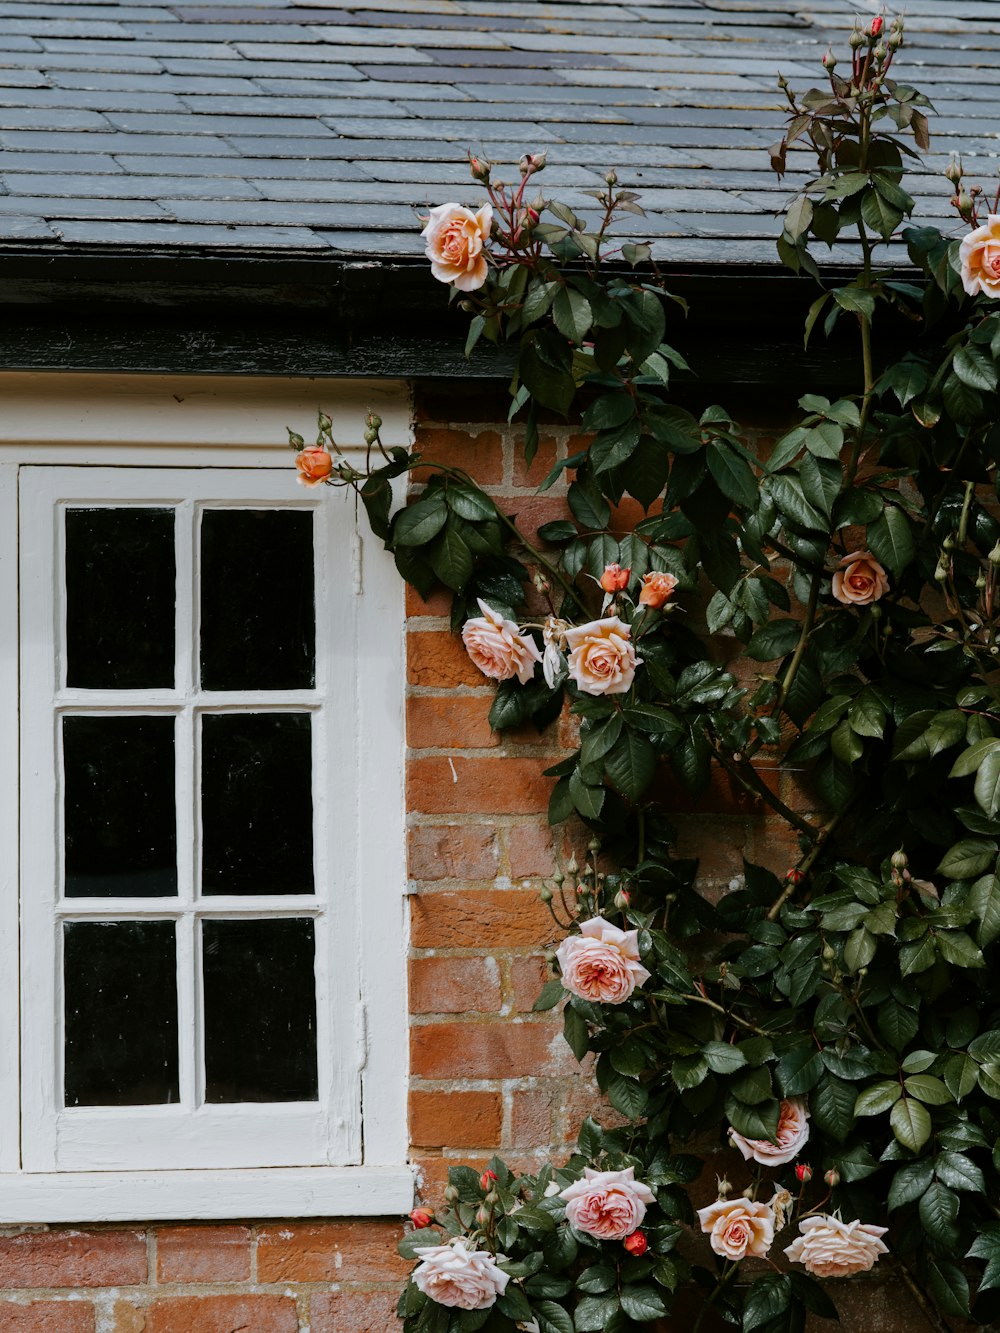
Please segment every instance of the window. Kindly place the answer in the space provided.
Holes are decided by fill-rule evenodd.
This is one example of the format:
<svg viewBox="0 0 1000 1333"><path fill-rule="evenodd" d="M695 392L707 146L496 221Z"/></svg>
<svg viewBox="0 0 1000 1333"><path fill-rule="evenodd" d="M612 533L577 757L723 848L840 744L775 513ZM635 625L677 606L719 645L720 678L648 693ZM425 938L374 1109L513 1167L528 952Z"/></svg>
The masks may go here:
<svg viewBox="0 0 1000 1333"><path fill-rule="evenodd" d="M400 611L387 609L378 560L372 560L373 597L358 597L358 539L350 500L325 488L302 490L286 467L41 466L27 462L18 467L20 667L20 1093L0 1104L0 1221L392 1211L408 1206L413 1183L402 1162L402 881Z"/></svg>

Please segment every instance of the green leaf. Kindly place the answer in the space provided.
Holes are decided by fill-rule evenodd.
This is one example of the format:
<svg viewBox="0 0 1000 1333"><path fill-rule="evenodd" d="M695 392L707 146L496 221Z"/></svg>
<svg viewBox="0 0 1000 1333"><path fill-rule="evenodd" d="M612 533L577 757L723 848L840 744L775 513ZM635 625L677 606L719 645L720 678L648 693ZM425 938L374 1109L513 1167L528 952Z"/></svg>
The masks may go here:
<svg viewBox="0 0 1000 1333"><path fill-rule="evenodd" d="M557 328L565 337L578 344L582 343L593 323L593 314L590 304L584 296L569 285L560 288L552 304L552 316Z"/></svg>
<svg viewBox="0 0 1000 1333"><path fill-rule="evenodd" d="M980 765L990 753L1000 752L1000 740L992 737L987 737L976 742L960 754L955 761L949 774L951 778L966 776L977 771Z"/></svg>
<svg viewBox="0 0 1000 1333"><path fill-rule="evenodd" d="M532 1006L533 1012L543 1012L551 1009L560 1002L566 993L561 981L557 979L550 979L544 985L539 995Z"/></svg>
<svg viewBox="0 0 1000 1333"><path fill-rule="evenodd" d="M886 717L886 711L872 690L867 686L848 708L848 720L853 731L862 736L879 738L883 736Z"/></svg>
<svg viewBox="0 0 1000 1333"><path fill-rule="evenodd" d="M938 872L951 879L971 879L983 873L996 858L998 848L996 841L985 839L964 839L956 843L948 850L937 868Z"/></svg>
<svg viewBox="0 0 1000 1333"><path fill-rule="evenodd" d="M898 575L913 559L915 551L910 522L902 510L892 505L886 505L881 516L867 528L868 548L875 557L894 574Z"/></svg>
<svg viewBox="0 0 1000 1333"><path fill-rule="evenodd" d="M810 1312L829 1320L838 1320L839 1316L835 1305L819 1282L803 1273L793 1272L788 1275L790 1280L793 1294Z"/></svg>
<svg viewBox="0 0 1000 1333"><path fill-rule="evenodd" d="M539 1333L574 1333L573 1319L563 1307L550 1300L532 1300L532 1307L533 1316L539 1328Z"/></svg>
<svg viewBox="0 0 1000 1333"><path fill-rule="evenodd" d="M813 1120L818 1128L839 1142L843 1142L853 1127L856 1097L853 1085L828 1073L824 1074L810 1094L809 1102Z"/></svg>
<svg viewBox="0 0 1000 1333"><path fill-rule="evenodd" d="M780 1112L780 1104L776 1099L754 1105L746 1105L731 1097L726 1101L726 1111L731 1127L746 1138L774 1140L777 1134Z"/></svg>
<svg viewBox="0 0 1000 1333"><path fill-rule="evenodd" d="M467 585L473 574L474 563L470 549L459 533L448 526L428 548L427 558L435 574L442 583L456 591L460 591Z"/></svg>
<svg viewBox="0 0 1000 1333"><path fill-rule="evenodd" d="M631 1120L635 1120L643 1114L648 1103L648 1091L644 1085L631 1078L616 1074L609 1081L605 1090L609 1100L615 1108Z"/></svg>
<svg viewBox="0 0 1000 1333"><path fill-rule="evenodd" d="M635 416L636 408L634 399L627 393L618 391L603 394L594 401L583 414L581 423L585 431L589 433L621 427Z"/></svg>
<svg viewBox="0 0 1000 1333"><path fill-rule="evenodd" d="M962 931L939 931L936 938L939 951L945 961L955 966L967 968L980 968L985 966L985 960L981 952L969 935Z"/></svg>
<svg viewBox="0 0 1000 1333"><path fill-rule="evenodd" d="M445 493L448 506L461 517L471 522L479 522L496 518L497 512L494 502L476 487L458 482L449 481L446 486Z"/></svg>
<svg viewBox="0 0 1000 1333"><path fill-rule="evenodd" d="M1000 937L1000 879L994 874L988 874L979 879L970 887L967 904L974 912L980 923L977 942L983 949Z"/></svg>
<svg viewBox="0 0 1000 1333"><path fill-rule="evenodd" d="M614 787L629 800L635 802L643 795L651 783L656 771L656 751L646 735L627 726L619 739L605 757L605 765L608 777Z"/></svg>
<svg viewBox="0 0 1000 1333"><path fill-rule="evenodd" d="M926 1189L919 1202L919 1215L925 1231L930 1237L943 1246L950 1247L955 1238L954 1222L958 1214L960 1202L957 1196L939 1181L935 1181Z"/></svg>
<svg viewBox="0 0 1000 1333"><path fill-rule="evenodd" d="M877 945L876 939L867 929L864 925L859 925L849 936L844 947L844 961L848 971L855 973L870 963L875 956Z"/></svg>
<svg viewBox="0 0 1000 1333"><path fill-rule="evenodd" d="M791 1283L788 1275L776 1275L768 1274L758 1278L748 1287L744 1303L742 1327L744 1333L751 1333L755 1329L769 1324L787 1309L791 1300Z"/></svg>
<svg viewBox="0 0 1000 1333"><path fill-rule="evenodd" d="M919 1152L930 1137L931 1129L931 1118L929 1113L921 1103L905 1096L899 1098L892 1107L890 1115L890 1123L896 1139L904 1147L915 1153Z"/></svg>
<svg viewBox="0 0 1000 1333"><path fill-rule="evenodd" d="M570 1004L564 1009L564 1037L577 1060L582 1061L588 1052L590 1044L589 1032L585 1018Z"/></svg>
<svg viewBox="0 0 1000 1333"><path fill-rule="evenodd" d="M620 1306L617 1294L609 1293L600 1295L585 1295L579 1302L574 1313L574 1321L576 1333L602 1333L612 1316L618 1313Z"/></svg>
<svg viewBox="0 0 1000 1333"><path fill-rule="evenodd" d="M745 1066L747 1062L743 1053L735 1046L720 1041L710 1041L703 1046L702 1053L712 1071L721 1074L730 1074Z"/></svg>
<svg viewBox="0 0 1000 1333"><path fill-rule="evenodd" d="M811 1091L819 1080L823 1072L822 1054L811 1044L796 1048L781 1057L777 1066L777 1078L784 1094L789 1097L800 1096Z"/></svg>
<svg viewBox="0 0 1000 1333"><path fill-rule="evenodd" d="M871 292L862 288L852 285L833 290L833 298L841 308L849 312L857 314L867 321L871 321L874 314L875 304L875 299Z"/></svg>
<svg viewBox="0 0 1000 1333"><path fill-rule="evenodd" d="M666 1308L661 1298L654 1288L643 1285L623 1285L620 1296L621 1306L626 1315L637 1322L649 1322L666 1314Z"/></svg>
<svg viewBox="0 0 1000 1333"><path fill-rule="evenodd" d="M881 1114L896 1104L903 1094L898 1081L886 1080L864 1088L857 1098L854 1107L854 1116L865 1116Z"/></svg>
<svg viewBox="0 0 1000 1333"><path fill-rule="evenodd" d="M606 795L606 790L603 785L598 786L585 783L578 767L571 775L569 781L569 792L575 808L579 814L585 818L594 819L599 817Z"/></svg>
<svg viewBox="0 0 1000 1333"><path fill-rule="evenodd" d="M707 461L709 470L722 493L736 504L749 508L756 505L759 495L757 481L750 467L742 458L720 441L712 441L707 447Z"/></svg>
<svg viewBox="0 0 1000 1333"><path fill-rule="evenodd" d="M995 818L1000 810L1000 749L993 749L986 754L977 772L974 787L975 799L988 818Z"/></svg>
<svg viewBox="0 0 1000 1333"><path fill-rule="evenodd" d="M904 216L902 212L884 199L880 194L873 190L865 193L861 207L862 216L867 225L887 240L901 223Z"/></svg>
<svg viewBox="0 0 1000 1333"><path fill-rule="evenodd" d="M970 1289L966 1277L957 1265L942 1257L934 1257L929 1260L927 1272L930 1291L936 1305L943 1315L958 1318L968 1318L970 1313Z"/></svg>
<svg viewBox="0 0 1000 1333"><path fill-rule="evenodd" d="M777 619L763 626L752 635L744 651L746 656L759 661L771 661L781 658L794 649L801 634L801 626L797 619Z"/></svg>
<svg viewBox="0 0 1000 1333"><path fill-rule="evenodd" d="M946 1152L938 1155L934 1165L935 1173L944 1184L955 1190L986 1194L986 1183L981 1169L962 1154L953 1152Z"/></svg>
<svg viewBox="0 0 1000 1333"><path fill-rule="evenodd" d="M591 1294L600 1294L614 1289L617 1284L617 1275L614 1269L603 1265L595 1265L586 1269L579 1277L576 1284L578 1290Z"/></svg>
<svg viewBox="0 0 1000 1333"><path fill-rule="evenodd" d="M936 1077L925 1073L910 1075L904 1081L904 1086L907 1094L926 1104L935 1105L949 1104L952 1100L951 1095L942 1080Z"/></svg>
<svg viewBox="0 0 1000 1333"><path fill-rule="evenodd" d="M784 229L791 241L795 241L800 236L807 232L813 217L813 204L807 195L801 194L792 203L785 214Z"/></svg>
<svg viewBox="0 0 1000 1333"><path fill-rule="evenodd" d="M954 1099L959 1101L973 1091L977 1084L978 1074L978 1066L975 1060L967 1054L957 1054L950 1057L944 1067L942 1075L946 1086Z"/></svg>
<svg viewBox="0 0 1000 1333"><path fill-rule="evenodd" d="M992 359L984 349L972 345L956 348L953 363L955 372L961 381L969 387L989 393L997 389L998 379L997 369Z"/></svg>
<svg viewBox="0 0 1000 1333"><path fill-rule="evenodd" d="M917 1202L933 1181L933 1167L930 1159L924 1158L896 1168L888 1192L887 1208L890 1212L902 1206Z"/></svg>
<svg viewBox="0 0 1000 1333"><path fill-rule="evenodd" d="M577 479L571 483L568 493L569 506L574 515L584 528L590 530L602 530L608 525L611 515L610 506L593 483Z"/></svg>
<svg viewBox="0 0 1000 1333"><path fill-rule="evenodd" d="M399 546L422 546L431 541L443 528L449 516L443 493L437 490L433 495L422 498L398 513L393 524L392 537L393 544Z"/></svg>

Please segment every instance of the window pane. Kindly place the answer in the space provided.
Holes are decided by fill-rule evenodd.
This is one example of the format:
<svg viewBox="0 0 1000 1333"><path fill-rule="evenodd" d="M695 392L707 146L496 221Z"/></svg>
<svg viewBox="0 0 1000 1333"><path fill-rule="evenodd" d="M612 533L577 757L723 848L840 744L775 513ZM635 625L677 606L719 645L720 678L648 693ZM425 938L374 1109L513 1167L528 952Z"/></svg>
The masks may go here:
<svg viewBox="0 0 1000 1333"><path fill-rule="evenodd" d="M175 793L174 788L174 719L169 716L85 716L64 716L63 725L65 862L65 896L154 897L177 894Z"/></svg>
<svg viewBox="0 0 1000 1333"><path fill-rule="evenodd" d="M70 687L119 689L173 686L175 651L175 578L174 513L171 509L131 508L75 508L66 510L66 589L67 683Z"/></svg>
<svg viewBox="0 0 1000 1333"><path fill-rule="evenodd" d="M175 927L171 921L74 922L64 924L65 1027L65 1104L69 1106L112 1106L174 1103L179 1101Z"/></svg>
<svg viewBox="0 0 1000 1333"><path fill-rule="evenodd" d="M203 512L201 530L201 666L203 687L210 690L311 688L315 682L315 637L313 519L311 512L286 510L207 510Z"/></svg>
<svg viewBox="0 0 1000 1333"><path fill-rule="evenodd" d="M202 720L202 796L203 842L202 892L206 894L284 894L313 892L311 717L305 713L206 714Z"/></svg>
<svg viewBox="0 0 1000 1333"><path fill-rule="evenodd" d="M211 1103L316 1100L318 1095L314 954L314 922L309 919L235 920L203 922L203 958L205 1019L206 1101Z"/></svg>

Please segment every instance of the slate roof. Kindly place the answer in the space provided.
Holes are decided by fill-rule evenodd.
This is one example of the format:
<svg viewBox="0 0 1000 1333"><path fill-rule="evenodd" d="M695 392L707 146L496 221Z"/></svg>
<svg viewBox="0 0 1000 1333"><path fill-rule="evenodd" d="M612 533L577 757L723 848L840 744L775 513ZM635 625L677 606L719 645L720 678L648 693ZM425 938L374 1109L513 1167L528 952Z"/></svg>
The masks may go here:
<svg viewBox="0 0 1000 1333"><path fill-rule="evenodd" d="M851 16L878 13L876 0L449 0L179 0L3 0L0 23L0 245L59 251L101 248L321 254L351 259L419 255L417 212L435 202L479 199L463 159L469 147L500 163L544 146L551 164L540 183L573 206L583 205L609 166L641 191L649 216L637 229L656 239L657 254L669 260L774 262L775 215L795 178L779 183L769 170L766 147L780 136L783 103L774 83L778 69L798 88L820 82L819 59L831 40L844 57ZM1000 141L995 111L1000 72L1000 0L907 0L907 41L896 68L934 98L933 151L917 183L922 217L945 218L949 187L940 175L953 148L988 182L996 176Z"/></svg>

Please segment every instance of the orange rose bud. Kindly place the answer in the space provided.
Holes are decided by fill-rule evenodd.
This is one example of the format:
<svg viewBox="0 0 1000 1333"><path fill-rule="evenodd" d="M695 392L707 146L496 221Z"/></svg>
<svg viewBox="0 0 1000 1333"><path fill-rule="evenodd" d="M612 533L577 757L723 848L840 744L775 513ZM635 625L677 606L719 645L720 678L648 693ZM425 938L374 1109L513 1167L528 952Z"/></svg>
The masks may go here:
<svg viewBox="0 0 1000 1333"><path fill-rule="evenodd" d="M428 1227L431 1223L433 1219L433 1215L429 1210L422 1208L414 1208L409 1215L411 1221L416 1229L422 1229Z"/></svg>
<svg viewBox="0 0 1000 1333"><path fill-rule="evenodd" d="M639 604L656 609L661 608L671 596L677 585L677 578L670 573L658 572L650 572L643 576L639 600Z"/></svg>
<svg viewBox="0 0 1000 1333"><path fill-rule="evenodd" d="M644 1233L637 1229L623 1239L623 1245L626 1250L635 1257L639 1257L646 1253L648 1246L648 1242Z"/></svg>
<svg viewBox="0 0 1000 1333"><path fill-rule="evenodd" d="M302 484L310 487L323 483L332 471L333 463L332 457L325 449L318 447L308 447L302 449L296 454L295 463L299 473L298 481Z"/></svg>
<svg viewBox="0 0 1000 1333"><path fill-rule="evenodd" d="M490 1189L492 1182L497 1181L497 1174L488 1168L480 1177L480 1188L486 1192Z"/></svg>
<svg viewBox="0 0 1000 1333"><path fill-rule="evenodd" d="M614 563L606 566L599 582L603 590L608 593L614 593L622 591L627 587L631 574L631 568L622 569L619 564Z"/></svg>
<svg viewBox="0 0 1000 1333"><path fill-rule="evenodd" d="M813 1174L812 1168L807 1163L798 1163L795 1168L795 1173L797 1180L801 1183L805 1184L811 1181Z"/></svg>

